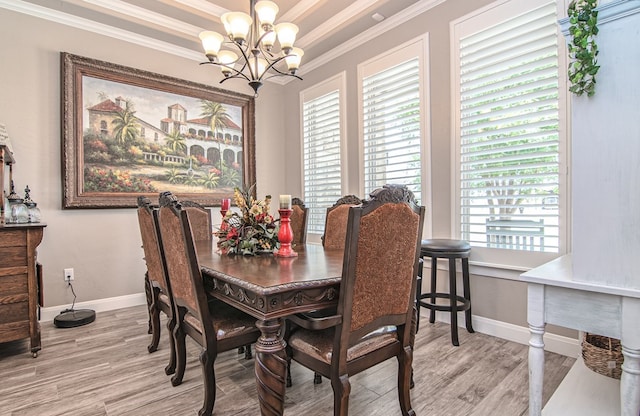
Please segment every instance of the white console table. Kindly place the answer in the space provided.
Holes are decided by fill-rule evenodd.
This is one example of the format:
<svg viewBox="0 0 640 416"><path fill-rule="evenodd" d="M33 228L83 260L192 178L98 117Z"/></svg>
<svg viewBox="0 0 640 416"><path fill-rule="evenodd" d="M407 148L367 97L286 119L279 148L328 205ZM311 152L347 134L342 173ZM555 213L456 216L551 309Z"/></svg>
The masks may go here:
<svg viewBox="0 0 640 416"><path fill-rule="evenodd" d="M573 280L571 255L566 255L520 275L522 280L528 283L528 321L530 330L529 353L529 416L540 416L542 412L542 391L544 371L544 343L543 338L546 323L553 324L605 336L621 339L624 361L620 383L620 416L640 416L640 290L620 288ZM576 401L582 399L576 396Z"/></svg>

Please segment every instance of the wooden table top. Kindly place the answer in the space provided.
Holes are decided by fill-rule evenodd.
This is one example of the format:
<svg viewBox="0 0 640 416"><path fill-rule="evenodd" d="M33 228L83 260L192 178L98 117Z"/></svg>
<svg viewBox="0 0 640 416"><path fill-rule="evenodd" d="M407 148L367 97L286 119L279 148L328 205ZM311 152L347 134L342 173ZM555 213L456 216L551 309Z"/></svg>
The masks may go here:
<svg viewBox="0 0 640 416"><path fill-rule="evenodd" d="M217 248L215 242L197 242L198 257L208 293L260 319L267 319L286 316L294 313L308 311L336 305L339 291L342 269L343 250L325 250L323 246L310 244L297 248L298 256L290 258L277 257L270 254L253 256L231 255L222 254Z"/></svg>

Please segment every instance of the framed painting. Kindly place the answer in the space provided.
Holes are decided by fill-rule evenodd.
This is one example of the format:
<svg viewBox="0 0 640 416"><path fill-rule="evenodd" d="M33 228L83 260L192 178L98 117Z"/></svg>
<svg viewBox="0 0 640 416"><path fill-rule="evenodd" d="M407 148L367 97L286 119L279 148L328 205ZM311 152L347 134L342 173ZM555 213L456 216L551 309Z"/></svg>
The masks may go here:
<svg viewBox="0 0 640 416"><path fill-rule="evenodd" d="M146 195L154 202L161 191L172 191L180 200L190 200L206 206L218 206L222 198L231 198L235 187L244 188L255 183L255 105L253 97L175 78L62 52L61 57L62 83L62 140L63 208L115 208L136 207L138 195Z"/></svg>

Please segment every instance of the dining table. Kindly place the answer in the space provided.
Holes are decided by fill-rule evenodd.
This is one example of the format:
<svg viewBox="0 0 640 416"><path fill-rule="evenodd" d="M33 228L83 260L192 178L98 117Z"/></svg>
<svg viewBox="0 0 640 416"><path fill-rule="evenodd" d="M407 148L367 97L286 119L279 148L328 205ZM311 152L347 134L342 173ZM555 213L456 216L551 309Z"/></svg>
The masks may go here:
<svg viewBox="0 0 640 416"><path fill-rule="evenodd" d="M297 257L279 257L269 253L252 256L224 254L218 248L214 237L213 241L198 242L196 248L207 294L224 302L256 318L256 325L262 333L255 345L255 371L258 397L261 414L265 416L282 415L284 410L287 365L284 318L294 314L335 307L338 303L344 250L326 250L319 244L307 244L294 247Z"/></svg>

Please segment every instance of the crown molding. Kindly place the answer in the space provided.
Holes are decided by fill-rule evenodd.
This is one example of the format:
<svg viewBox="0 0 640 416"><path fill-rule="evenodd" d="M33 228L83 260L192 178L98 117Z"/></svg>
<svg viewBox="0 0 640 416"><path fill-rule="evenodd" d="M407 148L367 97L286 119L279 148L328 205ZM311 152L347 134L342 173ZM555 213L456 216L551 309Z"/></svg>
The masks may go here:
<svg viewBox="0 0 640 416"><path fill-rule="evenodd" d="M190 36L188 37L198 38L199 33L205 29L166 16L120 0L111 0L108 2L101 0L82 0L86 3L92 4L119 14L127 16L134 16L138 19L145 21L153 25L160 26Z"/></svg>
<svg viewBox="0 0 640 416"><path fill-rule="evenodd" d="M230 10L220 7L216 5L205 0L173 0L176 2L193 9L197 10L201 12L215 17L219 19L221 15L230 11Z"/></svg>
<svg viewBox="0 0 640 416"><path fill-rule="evenodd" d="M329 35L336 27L340 27L346 23L352 18L363 12L363 11L379 2L379 0L358 0L353 3L331 18L319 26L309 32L304 36L297 40L296 45L303 49Z"/></svg>
<svg viewBox="0 0 640 416"><path fill-rule="evenodd" d="M173 44L137 34L93 21L57 11L31 3L25 2L21 0L0 0L0 8L10 10L87 31L117 39L134 44L163 52L192 60L198 62L202 62L202 54L187 48L180 47Z"/></svg>
<svg viewBox="0 0 640 416"><path fill-rule="evenodd" d="M415 17L443 3L448 0L420 0L419 2L388 18L379 23L375 26L363 32L359 35L313 60L305 63L300 68L305 72L310 72L316 69L330 61L337 58L385 33L390 30L395 28ZM283 80L282 84L286 84L292 80Z"/></svg>

